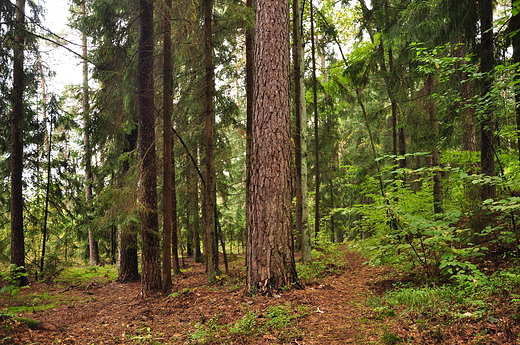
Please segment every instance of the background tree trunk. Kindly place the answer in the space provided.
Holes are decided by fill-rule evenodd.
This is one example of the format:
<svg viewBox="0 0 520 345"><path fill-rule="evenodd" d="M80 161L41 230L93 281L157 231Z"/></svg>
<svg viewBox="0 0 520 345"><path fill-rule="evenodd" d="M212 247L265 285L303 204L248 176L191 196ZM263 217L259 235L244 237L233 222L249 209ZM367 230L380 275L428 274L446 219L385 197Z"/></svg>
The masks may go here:
<svg viewBox="0 0 520 345"><path fill-rule="evenodd" d="M481 26L481 72L485 74L483 85L483 96L490 94L492 84L492 73L495 64L494 59L493 15L493 0L478 0L479 6ZM494 137L495 125L493 113L493 109L487 109L486 113L482 116L481 124L481 169L482 173L488 176L495 176L494 145ZM496 186L491 184L482 184L481 196L482 200L496 197Z"/></svg>
<svg viewBox="0 0 520 345"><path fill-rule="evenodd" d="M138 271L138 247L137 240L138 228L130 224L125 227L118 227L119 268L117 282L122 283L134 282L140 280L140 275ZM137 146L138 129L136 128L126 136L127 142L127 146L124 152L127 153L134 151ZM123 178L130 169L130 163L126 160L123 164L121 171L121 177Z"/></svg>
<svg viewBox="0 0 520 345"><path fill-rule="evenodd" d="M425 87L425 91L427 99L426 110L431 123L432 135L432 146L431 167L435 169L440 169L440 151L438 147L439 142L439 123L437 119L435 103L432 97L434 81L432 74L426 77ZM442 175L440 171L433 172L433 205L434 213L438 214L443 213L443 205L442 182Z"/></svg>
<svg viewBox="0 0 520 345"><path fill-rule="evenodd" d="M92 191L92 153L90 139L90 114L88 76L88 61L87 38L86 33L82 31L82 55L83 59L82 64L82 72L83 76L82 89L82 101L83 123L84 177L85 187L86 219L89 247L89 264L93 266L99 263L99 253L97 240L95 242L93 231L90 220ZM82 2L81 7L81 14L83 18L86 16L86 8L85 2Z"/></svg>
<svg viewBox="0 0 520 345"><path fill-rule="evenodd" d="M315 198L314 233L316 239L320 230L320 191L321 177L320 164L319 120L317 93L316 59L315 36L314 9L312 0L309 1L310 9L311 39L311 49L312 71L313 99L314 127L314 138L315 174Z"/></svg>
<svg viewBox="0 0 520 345"><path fill-rule="evenodd" d="M138 48L138 114L139 132L138 141L140 161L140 192L141 222L142 254L142 295L146 296L162 288L159 250L160 246L157 207L157 171L156 162L155 139L154 92L154 86L153 69L154 65L153 52L154 43L153 36L153 0L140 0L140 12Z"/></svg>
<svg viewBox="0 0 520 345"><path fill-rule="evenodd" d="M248 231L246 260L247 270L247 291L251 294L257 293L268 294L283 286L290 287L297 281L297 277L294 260L291 220L291 150L289 92L289 1L276 1L258 0L256 6L255 47L254 67L255 66L251 164L250 201L247 223Z"/></svg>
<svg viewBox="0 0 520 345"><path fill-rule="evenodd" d="M246 219L248 219L250 200L250 191L251 167L252 134L253 108L254 84L254 28L252 27L247 28L245 39L245 50L246 64L245 68L246 76L246 194L245 199ZM246 5L254 11L255 5L255 0L246 0ZM246 232L246 238L248 235L247 230Z"/></svg>
<svg viewBox="0 0 520 345"><path fill-rule="evenodd" d="M40 278L43 278L45 266L45 260L47 244L49 207L50 193L52 179L51 172L51 148L53 124L52 118L48 117L47 106L48 106L46 85L44 72L43 71L42 63L40 54L38 54L38 65L41 76L42 101L43 113L43 123L45 136L44 140L45 146L44 152L46 156L47 167L46 168L47 178L45 192L44 217L42 229L42 239L41 254L39 268ZM47 128L47 123L49 123L48 131Z"/></svg>
<svg viewBox="0 0 520 345"><path fill-rule="evenodd" d="M171 20L172 0L166 0L163 17L164 40L163 45L163 147L163 239L163 273L162 277L163 283L163 291L167 292L171 289L172 283L171 271L172 269L172 245L173 215L173 183L174 179L173 170L173 133L172 122L173 88L173 73L171 26Z"/></svg>
<svg viewBox="0 0 520 345"><path fill-rule="evenodd" d="M308 215L307 161L306 157L307 151L307 138L306 131L307 117L305 97L305 86L302 81L303 77L304 53L304 48L302 40L302 20L303 14L301 0L293 0L293 37L294 43L293 47L294 75L294 95L295 131L294 135L295 147L295 158L296 174L295 178L296 206L296 233L299 237L298 244L298 248L301 252L303 264L311 261L311 244L308 223Z"/></svg>
<svg viewBox="0 0 520 345"><path fill-rule="evenodd" d="M205 97L206 102L205 117L205 182L204 205L205 237L204 243L205 247L206 267L208 278L208 282L212 283L216 281L216 277L220 274L218 266L219 265L217 235L216 230L216 199L214 161L214 107L213 103L215 83L214 78L213 51L213 47L212 38L213 34L212 25L213 0L204 0L204 24L205 46L204 52L205 58L205 68L206 72L205 79Z"/></svg>
<svg viewBox="0 0 520 345"><path fill-rule="evenodd" d="M520 6L516 0L511 0L512 14L510 25L510 32L514 33L512 38L513 58L513 63L520 63L520 11L519 13ZM520 160L520 93L518 90L515 95L516 109L517 140L517 146L519 158ZM516 75L516 81L520 81L520 76Z"/></svg>
<svg viewBox="0 0 520 345"><path fill-rule="evenodd" d="M23 100L25 87L24 76L24 60L25 0L16 0L16 8L13 65L13 103L11 115L10 152L11 184L10 209L11 217L11 250L10 263L17 267L24 267L18 272L25 272L25 247L24 232L23 209L24 208L22 175L23 175L23 126L24 112ZM17 277L17 282L20 286L24 286L28 284L28 280L26 276Z"/></svg>

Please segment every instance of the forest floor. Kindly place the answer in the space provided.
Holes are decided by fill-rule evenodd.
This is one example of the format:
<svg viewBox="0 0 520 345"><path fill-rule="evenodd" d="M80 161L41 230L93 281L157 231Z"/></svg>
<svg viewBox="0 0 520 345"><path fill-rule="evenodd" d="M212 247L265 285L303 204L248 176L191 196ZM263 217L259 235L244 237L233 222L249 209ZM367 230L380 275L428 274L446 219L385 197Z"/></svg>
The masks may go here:
<svg viewBox="0 0 520 345"><path fill-rule="evenodd" d="M173 292L144 299L140 297L140 283L119 284L102 277L89 282L55 281L51 284L35 283L28 289L23 289L15 299L0 294L0 309L13 304L34 307L26 309L15 318L0 320L0 344L198 344L377 344L507 344L516 342L501 342L498 336L488 342L475 342L475 338L465 334L475 334L475 325L468 325L469 331L460 330L461 325L441 326L445 336L432 335L430 330L421 330L419 326L400 320L398 316L384 318L370 304L385 288L389 276L396 273L388 268L371 266L358 254L345 248L346 264L341 271L305 283L304 289L291 289L270 297L260 296L250 297L243 294L245 274L243 256L231 256L230 270L218 284L207 285L203 264L187 261L182 275L174 276ZM31 324L20 317L38 320L42 323ZM44 303L50 303L49 308L39 308Z"/></svg>

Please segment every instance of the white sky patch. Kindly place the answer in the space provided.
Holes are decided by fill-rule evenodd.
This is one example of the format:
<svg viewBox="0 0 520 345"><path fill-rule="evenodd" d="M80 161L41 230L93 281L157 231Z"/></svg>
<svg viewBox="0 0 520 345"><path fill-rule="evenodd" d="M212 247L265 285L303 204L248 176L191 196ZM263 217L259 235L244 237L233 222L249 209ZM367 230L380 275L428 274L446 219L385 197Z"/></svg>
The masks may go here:
<svg viewBox="0 0 520 345"><path fill-rule="evenodd" d="M42 60L56 75L52 80L48 81L49 91L55 92L61 95L66 85L77 85L81 83L82 77L82 70L81 59L70 51L63 47L59 47L43 41L40 47L42 51ZM65 43L68 49L72 50L81 55L81 34L76 30L70 28L68 24L70 15L68 1L48 0L42 5L45 7L45 13L41 24L53 33L73 43L74 44ZM56 36L51 39L57 40Z"/></svg>

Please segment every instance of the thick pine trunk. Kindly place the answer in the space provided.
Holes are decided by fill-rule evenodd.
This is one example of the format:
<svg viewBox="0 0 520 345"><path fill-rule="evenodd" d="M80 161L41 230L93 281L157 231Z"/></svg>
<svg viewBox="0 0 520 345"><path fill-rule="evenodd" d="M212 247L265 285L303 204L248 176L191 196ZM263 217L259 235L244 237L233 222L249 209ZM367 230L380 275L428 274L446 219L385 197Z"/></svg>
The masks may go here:
<svg viewBox="0 0 520 345"><path fill-rule="evenodd" d="M137 238L138 228L127 227L118 229L119 255L119 270L116 282L121 283L126 283L135 282L140 280L140 276L138 272L138 261Z"/></svg>
<svg viewBox="0 0 520 345"><path fill-rule="evenodd" d="M157 208L157 175L155 141L155 125L154 106L153 49L154 45L153 34L153 0L140 0L140 12L138 50L138 116L139 132L138 141L140 161L140 195L141 219L142 259L142 295L146 296L161 289L160 242Z"/></svg>
<svg viewBox="0 0 520 345"><path fill-rule="evenodd" d="M251 165L250 200L247 224L248 232L246 260L247 270L247 291L251 294L257 293L268 294L284 286L291 287L297 280L294 258L291 219L291 150L289 88L289 5L287 0L279 1L258 0L256 6L255 47L254 67L255 65Z"/></svg>
<svg viewBox="0 0 520 345"><path fill-rule="evenodd" d="M25 249L23 213L24 202L23 197L23 184L22 180L23 170L23 113L24 91L25 87L24 78L24 40L25 18L25 0L16 0L16 7L17 5L15 28L13 66L13 104L11 116L11 130L10 137L11 153L10 157L11 179L10 211L11 215L11 252L10 263L19 267L24 267L19 272L25 272ZM27 276L17 277L17 283L22 286L27 285L28 281Z"/></svg>

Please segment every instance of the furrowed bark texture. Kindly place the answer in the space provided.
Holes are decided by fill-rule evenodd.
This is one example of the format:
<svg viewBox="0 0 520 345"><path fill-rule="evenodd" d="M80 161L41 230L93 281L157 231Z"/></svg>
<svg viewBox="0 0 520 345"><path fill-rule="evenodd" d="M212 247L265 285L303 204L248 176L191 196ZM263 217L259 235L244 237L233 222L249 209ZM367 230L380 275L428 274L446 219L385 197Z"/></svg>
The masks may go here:
<svg viewBox="0 0 520 345"><path fill-rule="evenodd" d="M172 237L174 217L173 211L174 207L173 202L173 195L174 191L173 186L174 179L173 168L173 131L172 127L173 69L172 55L171 20L172 0L165 0L165 11L163 19L164 32L163 53L163 125L163 153L164 157L163 166L163 269L162 273L163 287L163 291L168 292L172 285L171 269L172 267Z"/></svg>
<svg viewBox="0 0 520 345"><path fill-rule="evenodd" d="M23 194L23 184L22 180L23 170L23 96L25 87L24 78L24 40L25 18L25 0L16 0L17 9L16 14L16 31L14 39L13 74L13 104L11 116L10 150L11 186L10 206L11 220L11 257L10 263L20 267L24 268L17 272L25 272L25 261L23 209L24 205ZM23 286L28 284L28 280L26 276L22 276L17 279L17 285Z"/></svg>
<svg viewBox="0 0 520 345"><path fill-rule="evenodd" d="M142 214L141 218L142 256L142 293L145 297L152 292L158 291L162 289L159 249L160 251L160 241L157 208L157 175L155 141L154 92L153 61L153 0L140 0L140 16L138 62L138 115L139 133L138 140L140 160L140 205Z"/></svg>
<svg viewBox="0 0 520 345"><path fill-rule="evenodd" d="M212 23L213 5L213 0L204 0L204 30L205 46L204 50L206 75L205 73L205 178L204 201L204 211L205 231L204 248L206 260L206 270L209 283L215 283L217 275L220 275L217 237L216 226L216 195L215 178L214 155L214 146L215 142L214 135L215 120L214 109L214 100L215 86L213 56L213 43L212 39L213 35Z"/></svg>
<svg viewBox="0 0 520 345"><path fill-rule="evenodd" d="M247 288L249 293L269 294L283 286L290 286L297 281L294 259L291 220L291 150L290 127L289 84L289 1L258 0L256 6L255 49L254 68L255 66L251 164L250 199L247 223L248 227L247 266Z"/></svg>

